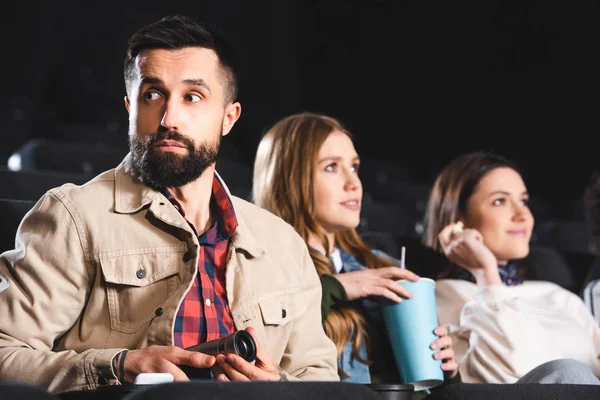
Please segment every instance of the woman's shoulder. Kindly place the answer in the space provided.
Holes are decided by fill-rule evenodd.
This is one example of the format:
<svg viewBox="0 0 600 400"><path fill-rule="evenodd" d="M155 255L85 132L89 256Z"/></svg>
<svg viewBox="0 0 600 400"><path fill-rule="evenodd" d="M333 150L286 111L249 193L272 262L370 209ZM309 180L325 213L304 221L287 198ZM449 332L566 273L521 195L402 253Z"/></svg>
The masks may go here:
<svg viewBox="0 0 600 400"><path fill-rule="evenodd" d="M555 283L546 281L526 281L521 285L520 289L524 295L535 296L540 298L544 298L547 302L556 302L561 304L569 302L570 303L575 303L578 305L583 304L583 299L577 294Z"/></svg>

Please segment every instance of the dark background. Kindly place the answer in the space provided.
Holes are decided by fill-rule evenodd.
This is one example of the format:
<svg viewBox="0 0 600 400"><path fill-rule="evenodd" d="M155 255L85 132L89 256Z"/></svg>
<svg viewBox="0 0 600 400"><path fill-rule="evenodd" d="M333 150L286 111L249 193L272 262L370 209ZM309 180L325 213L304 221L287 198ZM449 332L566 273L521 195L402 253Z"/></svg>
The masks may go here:
<svg viewBox="0 0 600 400"><path fill-rule="evenodd" d="M556 213L576 213L583 190L595 170L600 169L597 153L600 112L600 6L598 1L568 0L528 1L401 1L397 0L238 1L163 1L92 3L15 2L3 14L1 124L0 164L5 164L11 153L31 137L73 142L104 143L127 151L127 116L123 103L124 90L122 66L128 37L141 26L172 13L186 14L217 27L228 35L240 55L242 116L224 143L226 150L251 169L256 147L264 130L281 117L300 111L322 112L338 118L356 135L356 145L365 167L386 167L405 180L430 183L445 163L465 151L492 150L513 159L524 168L529 191L551 203Z"/></svg>

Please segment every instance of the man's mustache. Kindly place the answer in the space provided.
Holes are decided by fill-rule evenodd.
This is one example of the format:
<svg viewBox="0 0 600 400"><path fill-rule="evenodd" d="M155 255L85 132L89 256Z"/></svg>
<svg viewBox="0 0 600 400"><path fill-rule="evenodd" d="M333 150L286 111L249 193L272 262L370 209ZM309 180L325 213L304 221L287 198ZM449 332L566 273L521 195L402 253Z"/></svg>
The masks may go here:
<svg viewBox="0 0 600 400"><path fill-rule="evenodd" d="M167 131L161 131L149 137L147 143L147 147L153 147L157 143L164 140L171 140L176 141L182 144L190 150L194 150L194 144L192 140L176 131L172 130Z"/></svg>

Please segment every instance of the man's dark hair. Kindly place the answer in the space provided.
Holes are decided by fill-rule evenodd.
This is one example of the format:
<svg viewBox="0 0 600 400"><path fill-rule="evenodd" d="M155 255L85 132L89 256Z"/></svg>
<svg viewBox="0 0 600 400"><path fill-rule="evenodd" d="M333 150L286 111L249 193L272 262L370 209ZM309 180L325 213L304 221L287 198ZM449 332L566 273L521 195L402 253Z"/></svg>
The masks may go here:
<svg viewBox="0 0 600 400"><path fill-rule="evenodd" d="M144 50L155 49L162 49L175 50L190 47L199 47L213 50L218 57L224 77L225 102L235 102L238 94L238 85L237 70L233 51L223 35L212 29L203 26L188 17L179 15L166 16L158 21L144 26L132 35L128 42L127 54L124 63L124 75L127 94L130 95L132 82L135 78L134 70L136 57Z"/></svg>

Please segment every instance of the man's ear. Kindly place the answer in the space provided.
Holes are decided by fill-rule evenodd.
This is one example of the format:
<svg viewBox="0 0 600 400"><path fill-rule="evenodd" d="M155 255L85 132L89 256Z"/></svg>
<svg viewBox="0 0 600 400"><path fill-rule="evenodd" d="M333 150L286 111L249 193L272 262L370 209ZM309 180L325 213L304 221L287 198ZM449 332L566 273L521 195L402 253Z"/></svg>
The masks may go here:
<svg viewBox="0 0 600 400"><path fill-rule="evenodd" d="M223 136L227 135L231 130L233 126L239 118L241 113L241 105L239 102L235 102L228 105L225 110L225 114L223 120Z"/></svg>
<svg viewBox="0 0 600 400"><path fill-rule="evenodd" d="M126 97L125 95L124 100L126 109L129 114L130 111L130 103L127 95Z"/></svg>

